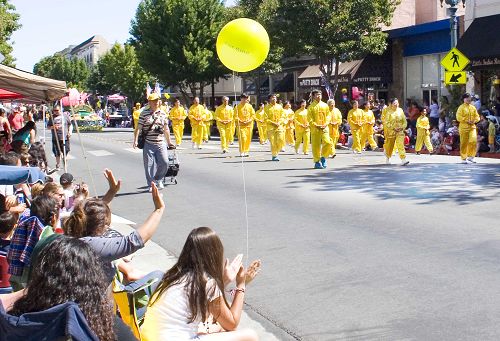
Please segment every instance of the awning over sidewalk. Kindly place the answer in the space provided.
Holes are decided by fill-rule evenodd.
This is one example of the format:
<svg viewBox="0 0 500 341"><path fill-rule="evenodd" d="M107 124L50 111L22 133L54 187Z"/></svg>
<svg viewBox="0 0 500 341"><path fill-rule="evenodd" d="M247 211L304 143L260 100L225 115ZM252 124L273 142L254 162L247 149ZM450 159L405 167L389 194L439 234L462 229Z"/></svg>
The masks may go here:
<svg viewBox="0 0 500 341"><path fill-rule="evenodd" d="M321 85L320 81L321 73L319 65L310 65L304 70L298 78L299 80L299 87L312 87ZM349 62L340 63L338 73L338 79L339 83L347 83L351 81L353 75L359 67L363 60L357 60Z"/></svg>
<svg viewBox="0 0 500 341"><path fill-rule="evenodd" d="M471 60L471 65L472 69L496 69L500 68L500 38L498 34L499 30L500 14L474 19L472 23L460 39L456 47Z"/></svg>
<svg viewBox="0 0 500 341"><path fill-rule="evenodd" d="M280 80L274 89L275 92L279 92L284 93L293 92L294 90L294 75L293 73L289 73L281 80Z"/></svg>

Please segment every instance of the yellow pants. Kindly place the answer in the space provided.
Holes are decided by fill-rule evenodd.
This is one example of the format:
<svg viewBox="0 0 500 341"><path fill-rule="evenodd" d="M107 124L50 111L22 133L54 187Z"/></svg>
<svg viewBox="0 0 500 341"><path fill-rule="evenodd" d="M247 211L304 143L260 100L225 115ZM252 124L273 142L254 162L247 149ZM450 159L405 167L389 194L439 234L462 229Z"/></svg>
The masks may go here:
<svg viewBox="0 0 500 341"><path fill-rule="evenodd" d="M204 125L202 124L196 124L192 125L192 142L196 144L197 145L201 145L203 138L203 129Z"/></svg>
<svg viewBox="0 0 500 341"><path fill-rule="evenodd" d="M373 151L377 148L377 144L374 139L373 134L374 136L374 130L372 125L367 124L362 127L361 143L361 147L364 148L364 146L365 148L367 141L370 146Z"/></svg>
<svg viewBox="0 0 500 341"><path fill-rule="evenodd" d="M351 126L351 130L353 141L352 150L355 151L361 152L362 149L361 144L361 133L362 133L361 129L353 129Z"/></svg>
<svg viewBox="0 0 500 341"><path fill-rule="evenodd" d="M203 139L204 141L208 141L210 136L210 134L211 122L206 122L204 123L203 132Z"/></svg>
<svg viewBox="0 0 500 341"><path fill-rule="evenodd" d="M286 128L285 137L285 141L287 145L294 145L295 143L294 132L294 128L288 127Z"/></svg>
<svg viewBox="0 0 500 341"><path fill-rule="evenodd" d="M230 142L230 138L231 130L230 123L225 124L223 123L218 123L217 126L218 130L219 130L221 146L222 150L227 150Z"/></svg>
<svg viewBox="0 0 500 341"><path fill-rule="evenodd" d="M385 139L384 147L385 153L387 158L390 158L393 154L394 148L396 145L397 152L398 150L399 155L402 160L405 159L406 155L404 144L404 135L399 135L395 136L387 137Z"/></svg>
<svg viewBox="0 0 500 341"><path fill-rule="evenodd" d="M258 132L259 136L259 140L260 144L264 144L266 142L267 138L267 127L265 123L258 123L257 121Z"/></svg>
<svg viewBox="0 0 500 341"><path fill-rule="evenodd" d="M338 142L339 136L339 134L335 135L330 134L330 138L332 139L332 150L331 155L336 155L336 147Z"/></svg>
<svg viewBox="0 0 500 341"><path fill-rule="evenodd" d="M277 156L284 145L285 143L285 133L283 129L281 128L269 128L269 126L267 130L268 132L268 138L270 142L271 148L271 152L273 157Z"/></svg>
<svg viewBox="0 0 500 341"><path fill-rule="evenodd" d="M182 123L172 124L172 126L176 143L176 145L180 145L181 144L184 130L184 122L180 122Z"/></svg>
<svg viewBox="0 0 500 341"><path fill-rule="evenodd" d="M328 128L322 129L317 128L313 126L311 134L311 139L313 159L315 163L320 161L321 157L327 158L331 155L333 142L330 137Z"/></svg>
<svg viewBox="0 0 500 341"><path fill-rule="evenodd" d="M234 142L234 138L236 130L236 124L234 121L230 123L230 131L229 142L232 143Z"/></svg>
<svg viewBox="0 0 500 341"><path fill-rule="evenodd" d="M303 146L303 153L307 154L309 152L310 136L310 129L305 129L302 127L297 126L295 130L295 149L297 153L302 142Z"/></svg>
<svg viewBox="0 0 500 341"><path fill-rule="evenodd" d="M477 136L476 129L475 125L473 126L459 127L460 143L460 155L462 160L464 160L468 157L473 157L476 155L477 145Z"/></svg>
<svg viewBox="0 0 500 341"><path fill-rule="evenodd" d="M240 153L247 153L249 152L252 136L252 132L253 124L249 124L247 125L239 125L238 130L238 137L239 147Z"/></svg>
<svg viewBox="0 0 500 341"><path fill-rule="evenodd" d="M417 129L417 136L416 140L415 149L416 152L420 152L422 148L422 146L424 143L427 149L431 154L433 151L433 147L431 143L429 133L428 135L428 130L424 129Z"/></svg>

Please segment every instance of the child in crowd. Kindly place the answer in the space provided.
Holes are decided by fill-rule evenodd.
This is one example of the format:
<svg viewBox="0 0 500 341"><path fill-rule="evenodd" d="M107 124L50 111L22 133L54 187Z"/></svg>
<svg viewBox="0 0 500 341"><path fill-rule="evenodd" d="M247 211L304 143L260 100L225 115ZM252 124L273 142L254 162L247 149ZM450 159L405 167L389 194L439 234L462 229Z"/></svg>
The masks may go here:
<svg viewBox="0 0 500 341"><path fill-rule="evenodd" d="M17 214L7 211L0 214L0 256L5 256L6 258L10 245L10 243L13 232L17 223Z"/></svg>
<svg viewBox="0 0 500 341"><path fill-rule="evenodd" d="M379 148L383 148L384 140L384 130L382 121L379 119L377 119L374 128L374 135L375 141L376 141Z"/></svg>
<svg viewBox="0 0 500 341"><path fill-rule="evenodd" d="M495 126L496 118L493 116L489 116L488 119L489 123L488 128L488 137L489 151L490 153L494 153L496 151L495 147L496 131L496 124Z"/></svg>
<svg viewBox="0 0 500 341"><path fill-rule="evenodd" d="M75 187L73 183L74 178L72 174L68 173L65 173L60 176L60 185L62 186L64 193L65 198L64 201L64 207L67 212L71 211L74 205L75 195L74 190L75 192Z"/></svg>
<svg viewBox="0 0 500 341"><path fill-rule="evenodd" d="M253 261L246 271L241 262L241 255L237 256L230 266L224 256L224 249L221 241L215 232L207 227L200 227L191 231L187 239L177 262L164 276L154 293L148 306L142 328L142 334L146 340L218 340L253 341L258 339L256 333L251 330L236 330L239 323L244 302L245 288L248 283L252 281L260 269L260 261ZM198 323L206 321L211 314L226 333L222 333L207 331L207 334L198 334ZM224 295L226 285L236 278L236 287L233 291L234 296L231 306L227 301Z"/></svg>

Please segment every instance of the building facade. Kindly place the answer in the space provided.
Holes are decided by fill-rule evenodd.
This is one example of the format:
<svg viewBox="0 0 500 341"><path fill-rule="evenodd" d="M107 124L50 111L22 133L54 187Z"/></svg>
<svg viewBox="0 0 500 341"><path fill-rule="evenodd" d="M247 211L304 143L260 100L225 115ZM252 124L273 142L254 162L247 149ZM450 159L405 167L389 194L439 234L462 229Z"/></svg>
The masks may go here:
<svg viewBox="0 0 500 341"><path fill-rule="evenodd" d="M63 55L70 59L75 57L84 60L88 66L95 65L101 56L111 49L110 45L101 35L96 35L91 37L83 42L77 45L71 45L66 48L58 53Z"/></svg>

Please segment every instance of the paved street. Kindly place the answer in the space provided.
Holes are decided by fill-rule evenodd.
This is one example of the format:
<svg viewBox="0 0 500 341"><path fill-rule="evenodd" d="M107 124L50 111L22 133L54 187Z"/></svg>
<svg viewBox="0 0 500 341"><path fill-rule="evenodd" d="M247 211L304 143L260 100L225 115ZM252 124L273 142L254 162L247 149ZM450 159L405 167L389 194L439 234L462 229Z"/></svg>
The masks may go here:
<svg viewBox="0 0 500 341"><path fill-rule="evenodd" d="M212 141L201 150L191 150L189 141L185 141L180 151L181 167L178 185L167 186L163 191L167 207L163 223L153 240L174 254L179 254L189 230L198 226L211 226L221 235L228 256L246 252L246 233L243 179L245 173L249 223L249 259L262 258L263 271L247 291L245 310L279 339L324 340L498 340L500 333L500 261L500 160L480 159L478 165L461 165L458 157L409 155L410 166L386 165L383 155L377 152L356 156L342 150L327 170L313 170L311 156L284 154L280 163L270 162L269 148L253 143L251 157L244 160L244 169L234 147L227 156L220 153L217 141ZM91 171L95 178L98 193L105 192L102 170L109 166L123 181L122 191L111 206L114 213L140 224L154 207L145 186L141 154L131 148L131 132L82 133ZM72 141L72 154L69 170L78 179L91 183L76 135Z"/></svg>

